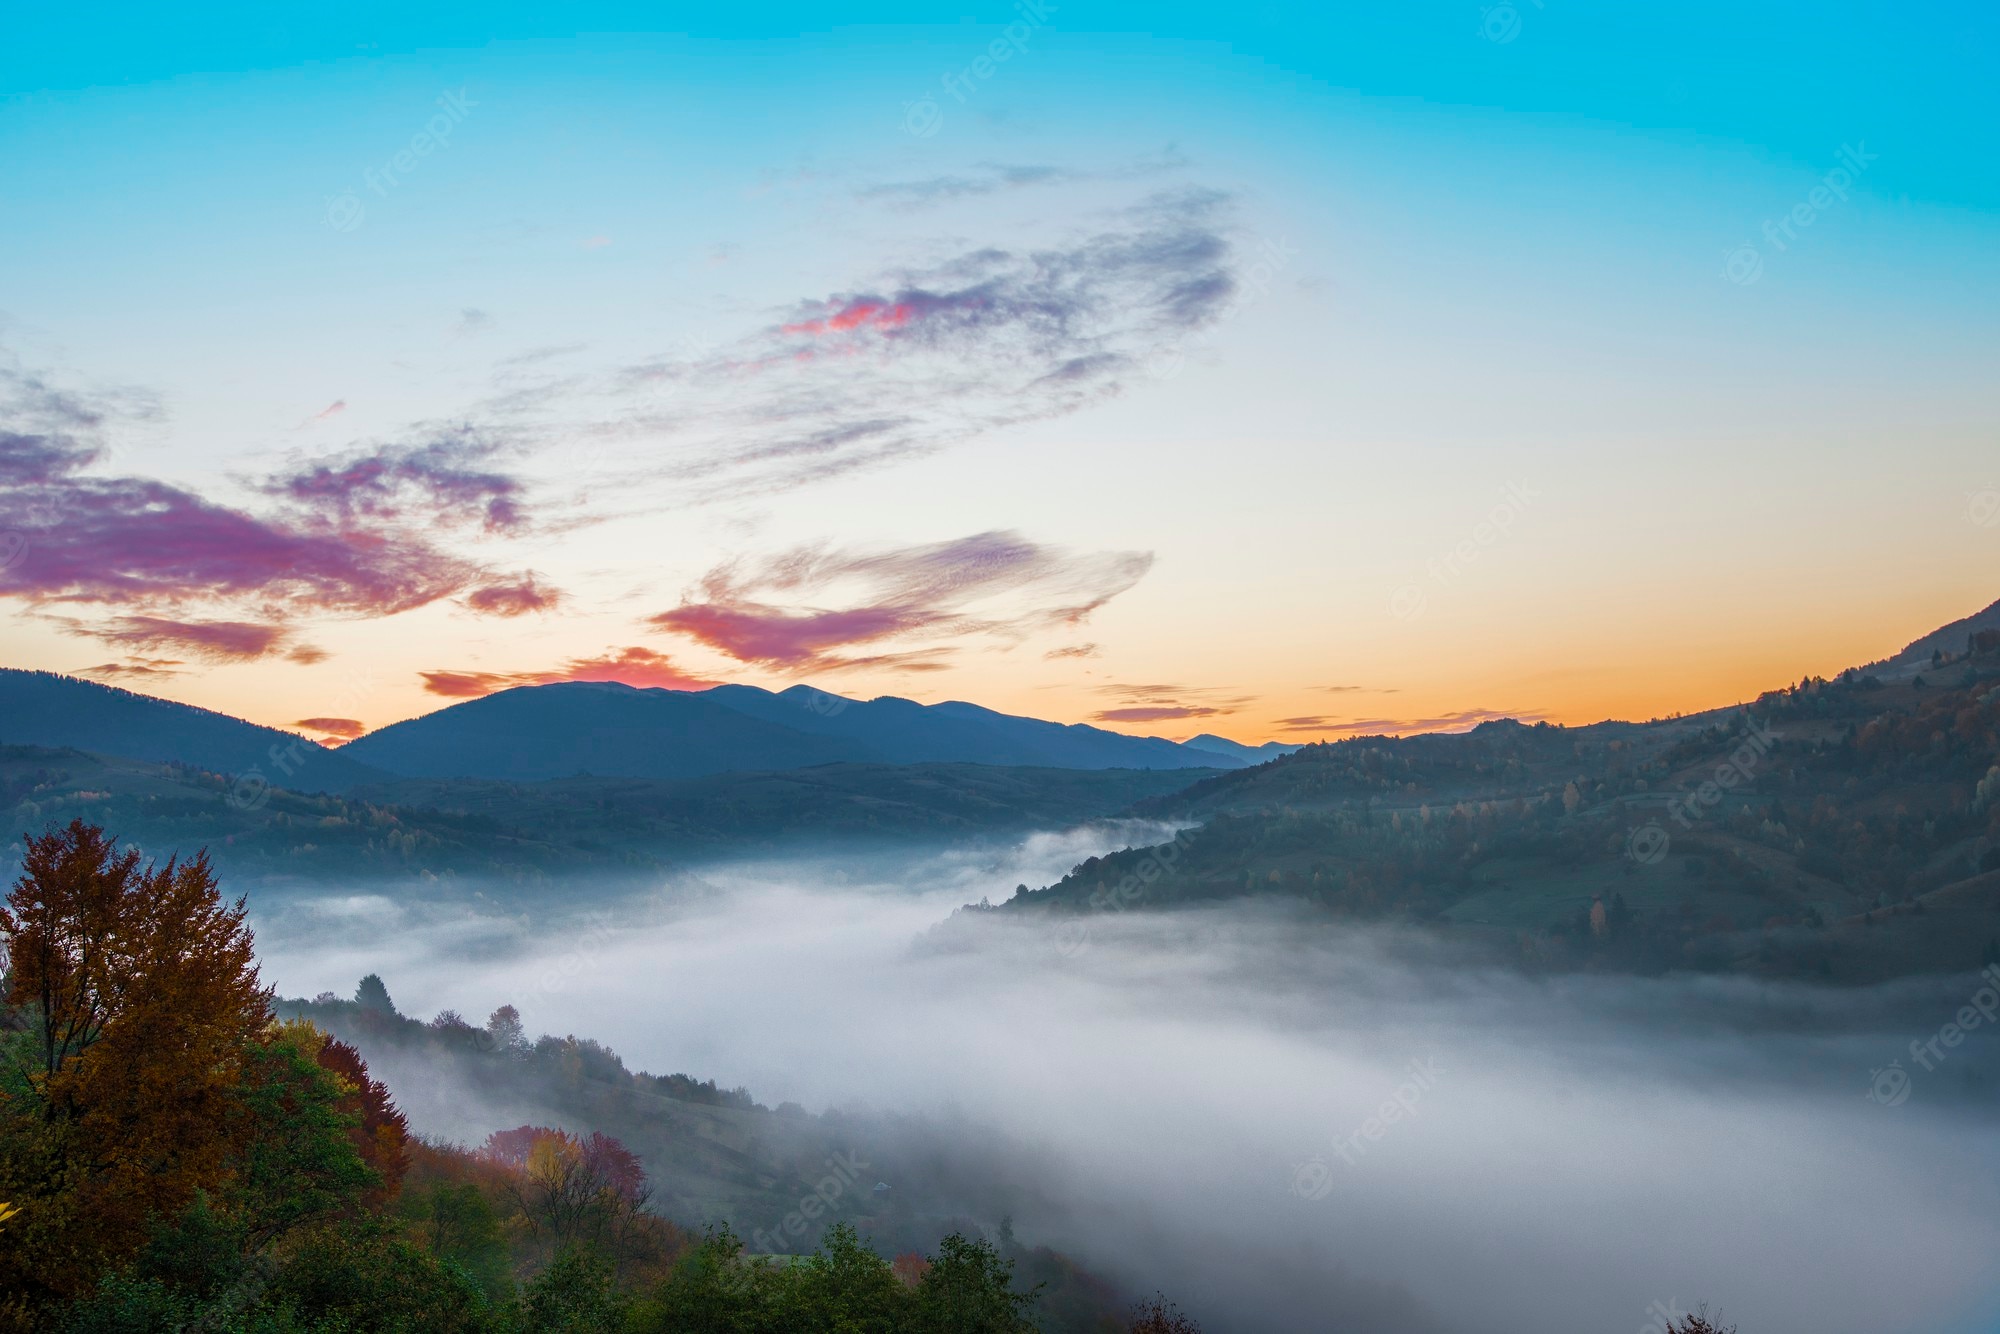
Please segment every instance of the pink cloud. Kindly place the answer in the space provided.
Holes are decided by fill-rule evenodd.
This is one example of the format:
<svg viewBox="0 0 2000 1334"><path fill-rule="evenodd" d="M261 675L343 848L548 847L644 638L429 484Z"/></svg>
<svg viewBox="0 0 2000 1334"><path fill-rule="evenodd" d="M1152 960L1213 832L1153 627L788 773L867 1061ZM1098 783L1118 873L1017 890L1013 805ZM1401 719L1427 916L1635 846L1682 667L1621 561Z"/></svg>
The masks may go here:
<svg viewBox="0 0 2000 1334"><path fill-rule="evenodd" d="M509 617L552 610L561 602L563 596L559 590L542 587L531 572L512 583L488 585L474 590L465 599L468 608L479 614Z"/></svg>
<svg viewBox="0 0 2000 1334"><path fill-rule="evenodd" d="M343 741L354 739L364 734L367 729L361 721L347 718L315 717L296 721L293 726Z"/></svg>
<svg viewBox="0 0 2000 1334"><path fill-rule="evenodd" d="M282 646L289 633L284 626L265 623L217 621L181 621L146 615L121 616L107 625L81 628L78 632L107 642L145 648L173 647L210 661L244 661L262 658Z"/></svg>
<svg viewBox="0 0 2000 1334"><path fill-rule="evenodd" d="M1140 723L1213 716L1231 711L1208 706L1176 705L1172 706L1146 706L1112 709L1092 714L1094 721L1125 723Z"/></svg>
<svg viewBox="0 0 2000 1334"><path fill-rule="evenodd" d="M938 670L949 646L934 643L856 657L840 651L901 641L989 636L1017 639L1046 628L1078 625L1103 604L1136 584L1151 566L1150 553L1124 552L1081 554L1035 544L1009 532L989 532L941 543L883 550L836 551L820 547L798 548L747 566L737 561L712 569L699 584L700 596L650 618L655 629L684 635L737 660L796 670L833 671L880 665L905 670Z"/></svg>
<svg viewBox="0 0 2000 1334"><path fill-rule="evenodd" d="M540 671L504 673L442 670L420 672L426 692L451 698L475 698L515 687L573 681L613 682L643 688L656 687L677 690L701 690L719 683L677 667L669 656L641 646L609 650L594 658L572 659L558 668Z"/></svg>

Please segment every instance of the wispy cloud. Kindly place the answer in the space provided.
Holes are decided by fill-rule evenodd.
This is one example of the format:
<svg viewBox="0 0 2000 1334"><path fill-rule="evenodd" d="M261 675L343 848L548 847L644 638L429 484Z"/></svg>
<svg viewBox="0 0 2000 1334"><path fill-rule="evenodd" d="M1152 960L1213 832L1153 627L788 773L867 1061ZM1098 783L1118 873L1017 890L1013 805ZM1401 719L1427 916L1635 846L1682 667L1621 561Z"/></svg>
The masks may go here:
<svg viewBox="0 0 2000 1334"><path fill-rule="evenodd" d="M594 428L601 435L665 438L682 453L631 480L638 485L672 484L683 503L790 489L896 459L928 453L1007 426L1066 414L1118 391L1150 355L1219 319L1236 292L1226 220L1229 200L1215 192L1182 190L1122 211L1098 231L1038 249L981 246L882 276L875 282L802 300L759 331L627 366L617 377L637 411Z"/></svg>
<svg viewBox="0 0 2000 1334"><path fill-rule="evenodd" d="M835 550L821 546L797 548L759 561L733 561L710 571L683 605L650 618L654 628L690 637L739 661L789 669L823 672L875 666L934 671L954 640L978 635L1017 640L1041 630L1080 623L1099 607L1138 582L1152 565L1149 552L1076 553L1033 543L1012 532L991 532L941 543L883 550ZM911 648L857 657L846 649L906 643Z"/></svg>
<svg viewBox="0 0 2000 1334"><path fill-rule="evenodd" d="M1546 716L1540 711L1498 710L1475 708L1429 717L1344 719L1316 716L1297 717L1280 720L1277 727L1286 732L1307 732L1334 735L1398 735L1428 732L1452 732L1469 730L1484 722L1510 719L1532 723Z"/></svg>
<svg viewBox="0 0 2000 1334"><path fill-rule="evenodd" d="M109 643L149 649L172 648L211 662L247 661L262 658L286 646L291 633L286 626L268 623L224 621L175 620L156 616L132 615L118 617L107 623L71 626L71 632Z"/></svg>
<svg viewBox="0 0 2000 1334"><path fill-rule="evenodd" d="M669 656L639 645L609 650L597 657L573 659L557 668L537 671L499 673L464 670L437 670L420 672L427 692L450 698L476 698L514 687L572 681L614 682L643 688L654 687L678 690L700 690L719 683L677 666Z"/></svg>
<svg viewBox="0 0 2000 1334"><path fill-rule="evenodd" d="M465 598L466 606L476 613L506 617L551 611L562 603L564 596L559 590L541 584L534 572L528 572L509 582L491 584L472 590Z"/></svg>
<svg viewBox="0 0 2000 1334"><path fill-rule="evenodd" d="M1120 723L1139 723L1214 716L1228 713L1234 710L1200 705L1166 705L1162 706L1140 706L1110 709L1097 712L1091 716L1096 721Z"/></svg>

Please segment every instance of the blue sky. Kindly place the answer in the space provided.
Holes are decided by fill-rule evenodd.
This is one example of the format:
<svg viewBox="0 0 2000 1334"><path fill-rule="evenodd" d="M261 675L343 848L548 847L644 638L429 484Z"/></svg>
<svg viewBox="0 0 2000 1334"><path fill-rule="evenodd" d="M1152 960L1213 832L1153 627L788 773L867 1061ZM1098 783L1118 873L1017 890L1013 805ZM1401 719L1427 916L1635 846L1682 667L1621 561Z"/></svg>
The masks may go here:
<svg viewBox="0 0 2000 1334"><path fill-rule="evenodd" d="M443 703L425 672L536 680L643 647L657 679L739 680L978 701L1048 716L1296 739L1366 726L1438 726L1502 711L1570 719L1704 707L1878 654L1991 600L1992 364L1996 341L1994 16L1968 7L1925 13L1841 5L1515 6L901 8L727 11L625 6L38 12L12 16L0 73L0 348L17 372L116 404L87 477L153 478L264 520L300 471L458 440L532 515L425 550L452 569L392 616L303 603L283 578L150 586L146 606L79 581L78 524L31 532L56 573L0 590L0 630L11 662L105 675L280 724L336 711L373 727ZM1063 353L1098 356L1086 390L1058 393L1029 324L915 358L887 324L823 339L796 330L856 299L945 285L979 254L1057 255L1083 273L1107 245L1154 247L1210 237L1229 296L1171 328L1157 314L1174 277L1154 262L1098 276ZM909 441L838 474L742 473L778 416L848 434L915 404ZM482 615L472 593L529 575L561 597L529 615ZM855 359L788 379L773 350L804 340ZM816 586L780 588L769 572L806 549L824 555ZM1059 569L1134 570L1135 581L1056 587ZM691 604L728 612L736 629L689 634ZM1500 503L1522 507L1493 541L1470 536ZM1013 25L1017 51L984 71L974 62Z"/></svg>

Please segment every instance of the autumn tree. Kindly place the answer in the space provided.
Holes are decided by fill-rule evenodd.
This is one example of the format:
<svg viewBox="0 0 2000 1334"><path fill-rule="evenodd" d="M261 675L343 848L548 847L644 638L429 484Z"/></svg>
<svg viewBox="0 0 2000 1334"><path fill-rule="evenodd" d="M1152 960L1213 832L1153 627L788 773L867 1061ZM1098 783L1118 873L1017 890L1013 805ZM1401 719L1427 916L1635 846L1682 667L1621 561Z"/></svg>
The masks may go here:
<svg viewBox="0 0 2000 1334"><path fill-rule="evenodd" d="M0 1088L0 1193L23 1210L0 1257L0 1288L20 1301L75 1292L142 1244L149 1219L179 1216L200 1187L225 1175L233 1100L248 1049L270 1022L269 997L257 976L243 901L224 902L206 855L142 866L138 851L119 848L102 830L75 820L67 828L28 839L23 871L0 914L12 965L7 1001L26 1017L25 1030L8 1035Z"/></svg>

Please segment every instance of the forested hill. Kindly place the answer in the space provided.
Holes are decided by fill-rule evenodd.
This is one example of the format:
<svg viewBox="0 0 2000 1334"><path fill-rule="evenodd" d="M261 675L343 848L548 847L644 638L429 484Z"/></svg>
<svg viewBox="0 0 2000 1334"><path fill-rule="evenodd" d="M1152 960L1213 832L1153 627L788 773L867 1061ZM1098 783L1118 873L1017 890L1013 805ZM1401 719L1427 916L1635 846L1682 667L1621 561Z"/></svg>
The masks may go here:
<svg viewBox="0 0 2000 1334"><path fill-rule="evenodd" d="M1139 813L1206 821L1165 854L1143 849L1086 862L1058 884L1016 896L1007 911L1065 916L1277 894L1337 917L1428 923L1481 939L1528 963L1621 968L1700 967L1854 980L1976 968L2000 956L2000 632L1980 632L1957 654L1934 649L1928 670L1890 681L1859 670L1770 692L1745 708L1693 719L1573 728L1493 722L1463 736L1364 738L1311 747L1257 769L1219 776L1137 805Z"/></svg>

